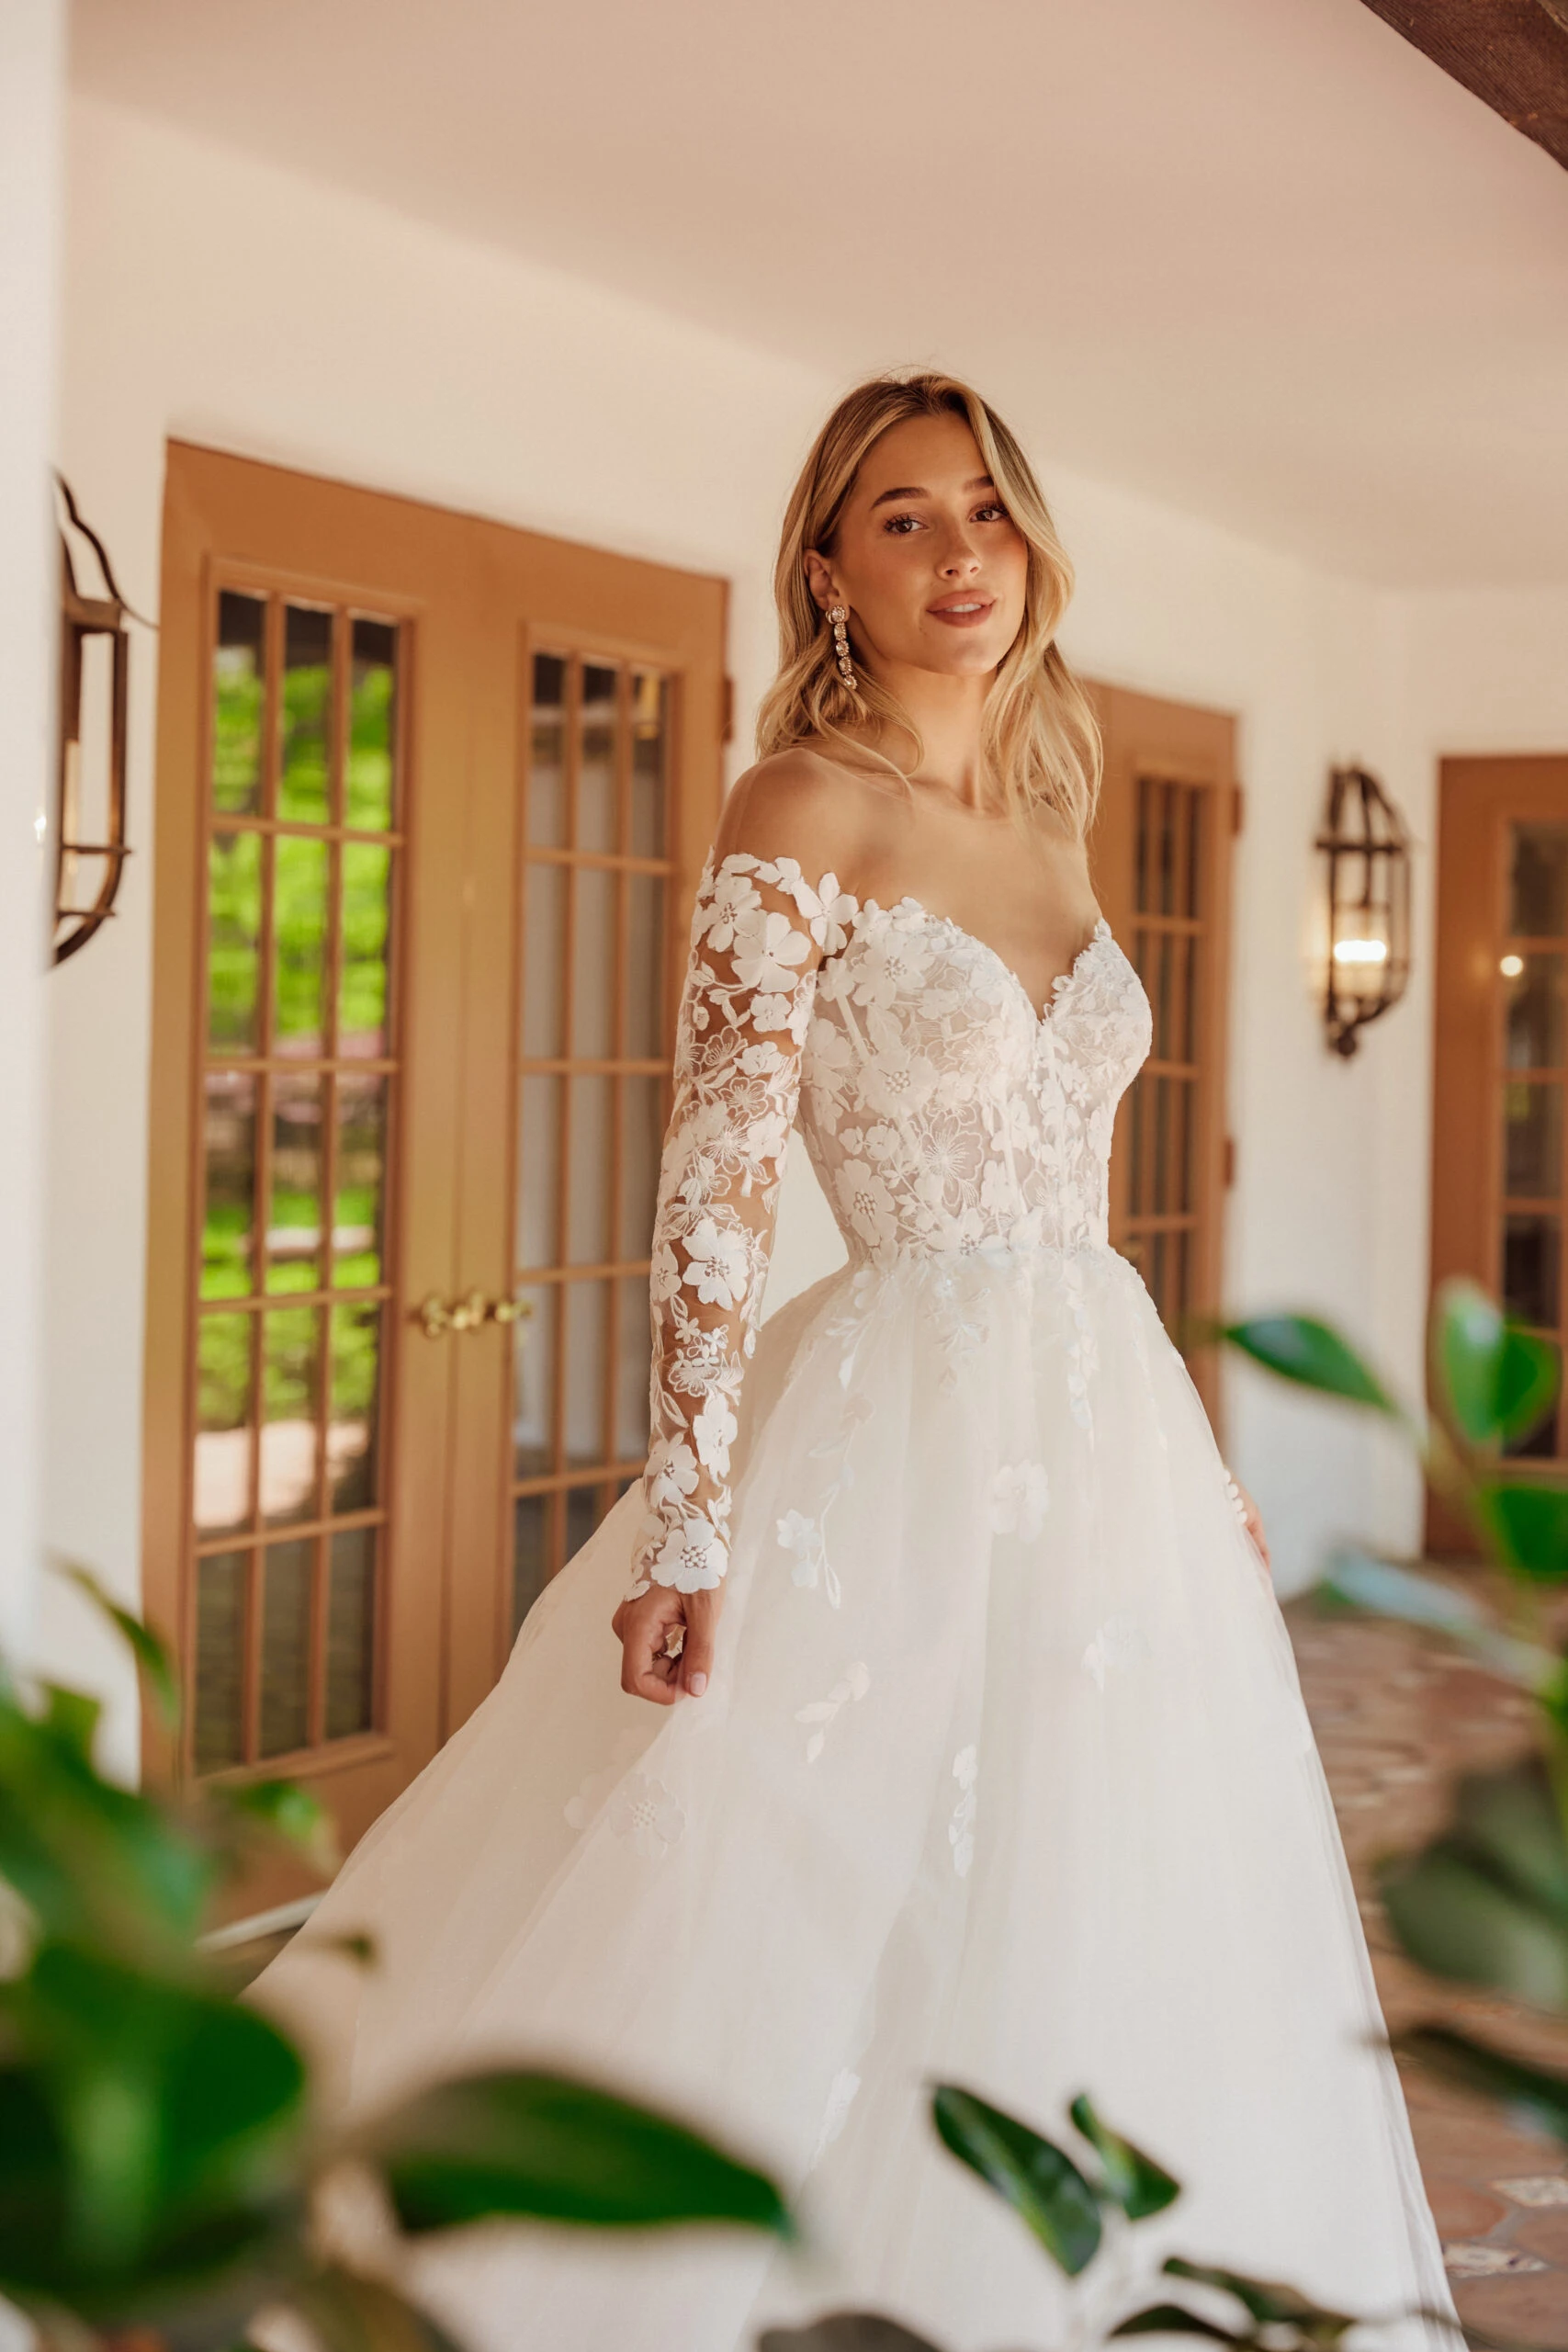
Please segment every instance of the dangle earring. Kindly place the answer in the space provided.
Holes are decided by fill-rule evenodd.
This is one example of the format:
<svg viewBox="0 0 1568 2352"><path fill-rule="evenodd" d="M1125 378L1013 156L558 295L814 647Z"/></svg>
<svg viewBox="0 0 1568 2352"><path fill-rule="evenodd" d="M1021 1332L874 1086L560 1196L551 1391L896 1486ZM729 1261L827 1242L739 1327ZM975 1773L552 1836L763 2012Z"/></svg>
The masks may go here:
<svg viewBox="0 0 1568 2352"><path fill-rule="evenodd" d="M852 693L857 692L857 683L852 667L847 636L847 609L840 605L835 605L827 616L831 626L838 670L844 684Z"/></svg>

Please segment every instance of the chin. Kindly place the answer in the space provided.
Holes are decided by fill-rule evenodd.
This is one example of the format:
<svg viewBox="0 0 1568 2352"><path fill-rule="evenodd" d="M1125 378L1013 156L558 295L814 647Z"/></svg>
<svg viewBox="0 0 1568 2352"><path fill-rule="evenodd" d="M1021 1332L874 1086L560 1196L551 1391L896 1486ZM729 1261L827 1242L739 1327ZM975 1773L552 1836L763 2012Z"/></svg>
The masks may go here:
<svg viewBox="0 0 1568 2352"><path fill-rule="evenodd" d="M994 673L1005 657L1010 644L1010 639L1007 644L962 640L951 646L926 647L922 650L921 666L938 674L963 676L987 675Z"/></svg>

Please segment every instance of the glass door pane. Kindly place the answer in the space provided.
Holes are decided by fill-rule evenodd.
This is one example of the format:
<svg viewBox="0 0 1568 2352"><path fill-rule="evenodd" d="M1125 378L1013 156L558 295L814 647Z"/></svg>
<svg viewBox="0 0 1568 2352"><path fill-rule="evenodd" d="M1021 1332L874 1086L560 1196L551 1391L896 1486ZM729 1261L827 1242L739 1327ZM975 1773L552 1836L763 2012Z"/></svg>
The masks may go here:
<svg viewBox="0 0 1568 2352"><path fill-rule="evenodd" d="M1568 824L1515 820L1507 828L1505 921L1495 952L1493 1034L1496 1093L1492 1122L1498 1180L1495 1187L1496 1288L1511 1316L1559 1341L1568 1322L1563 1292L1562 1240L1565 1182L1562 1128L1565 1069L1564 991L1568 978ZM1554 1412L1510 1449L1517 1455L1552 1459L1560 1450L1559 1414Z"/></svg>
<svg viewBox="0 0 1568 2352"><path fill-rule="evenodd" d="M399 1074L396 1029L402 632L395 622L340 606L220 588L216 596L209 713L209 910L204 962L203 1207L192 1346L197 1408L191 1436L197 1633L191 1664L195 1770L218 1770L314 1750L377 1728L386 1519L379 1433L391 1324L384 1249Z"/></svg>
<svg viewBox="0 0 1568 2352"><path fill-rule="evenodd" d="M513 1294L525 1311L514 1328L512 1383L512 1624L516 1625L540 1590L640 1471L646 1444L649 1338L647 1295L659 1142L665 1111L672 1012L661 1000L675 869L668 853L673 681L650 668L585 654L565 643L532 653L524 744L517 1144Z"/></svg>
<svg viewBox="0 0 1568 2352"><path fill-rule="evenodd" d="M1201 999L1212 950L1208 866L1214 787L1141 774L1136 779L1133 841L1134 898L1130 950L1151 1003L1153 1029L1150 1057L1129 1090L1123 1131L1129 1160L1120 1248L1136 1263L1162 1318L1177 1341L1198 1304L1193 1290L1201 1206L1195 1166L1200 1088L1203 1084Z"/></svg>

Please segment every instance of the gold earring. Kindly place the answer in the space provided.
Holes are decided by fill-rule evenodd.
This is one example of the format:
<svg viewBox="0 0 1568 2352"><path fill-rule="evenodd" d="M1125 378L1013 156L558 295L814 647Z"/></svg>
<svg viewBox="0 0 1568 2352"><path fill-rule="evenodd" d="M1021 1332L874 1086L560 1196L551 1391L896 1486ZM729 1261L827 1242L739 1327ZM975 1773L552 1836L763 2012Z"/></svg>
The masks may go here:
<svg viewBox="0 0 1568 2352"><path fill-rule="evenodd" d="M837 664L842 682L852 693L857 691L857 684L852 667L847 636L847 609L840 605L835 605L827 615L832 629Z"/></svg>

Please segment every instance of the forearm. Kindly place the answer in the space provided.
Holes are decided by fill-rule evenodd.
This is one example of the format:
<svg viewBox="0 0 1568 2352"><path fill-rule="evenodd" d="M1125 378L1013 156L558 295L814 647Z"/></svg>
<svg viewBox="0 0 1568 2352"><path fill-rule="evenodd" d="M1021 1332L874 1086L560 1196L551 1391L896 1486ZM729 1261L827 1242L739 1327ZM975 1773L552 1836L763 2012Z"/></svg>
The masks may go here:
<svg viewBox="0 0 1568 2352"><path fill-rule="evenodd" d="M728 1560L730 1453L746 1364L754 1348L787 1142L798 1096L801 1057L821 956L843 942L843 901L830 875L814 889L792 859L765 860L739 851L724 858L700 888L677 1035L675 1097L662 1159L652 1249L650 1449L643 1483L646 1510L634 1562L633 1596L655 1582L687 1591L712 1589L721 1582Z"/></svg>

